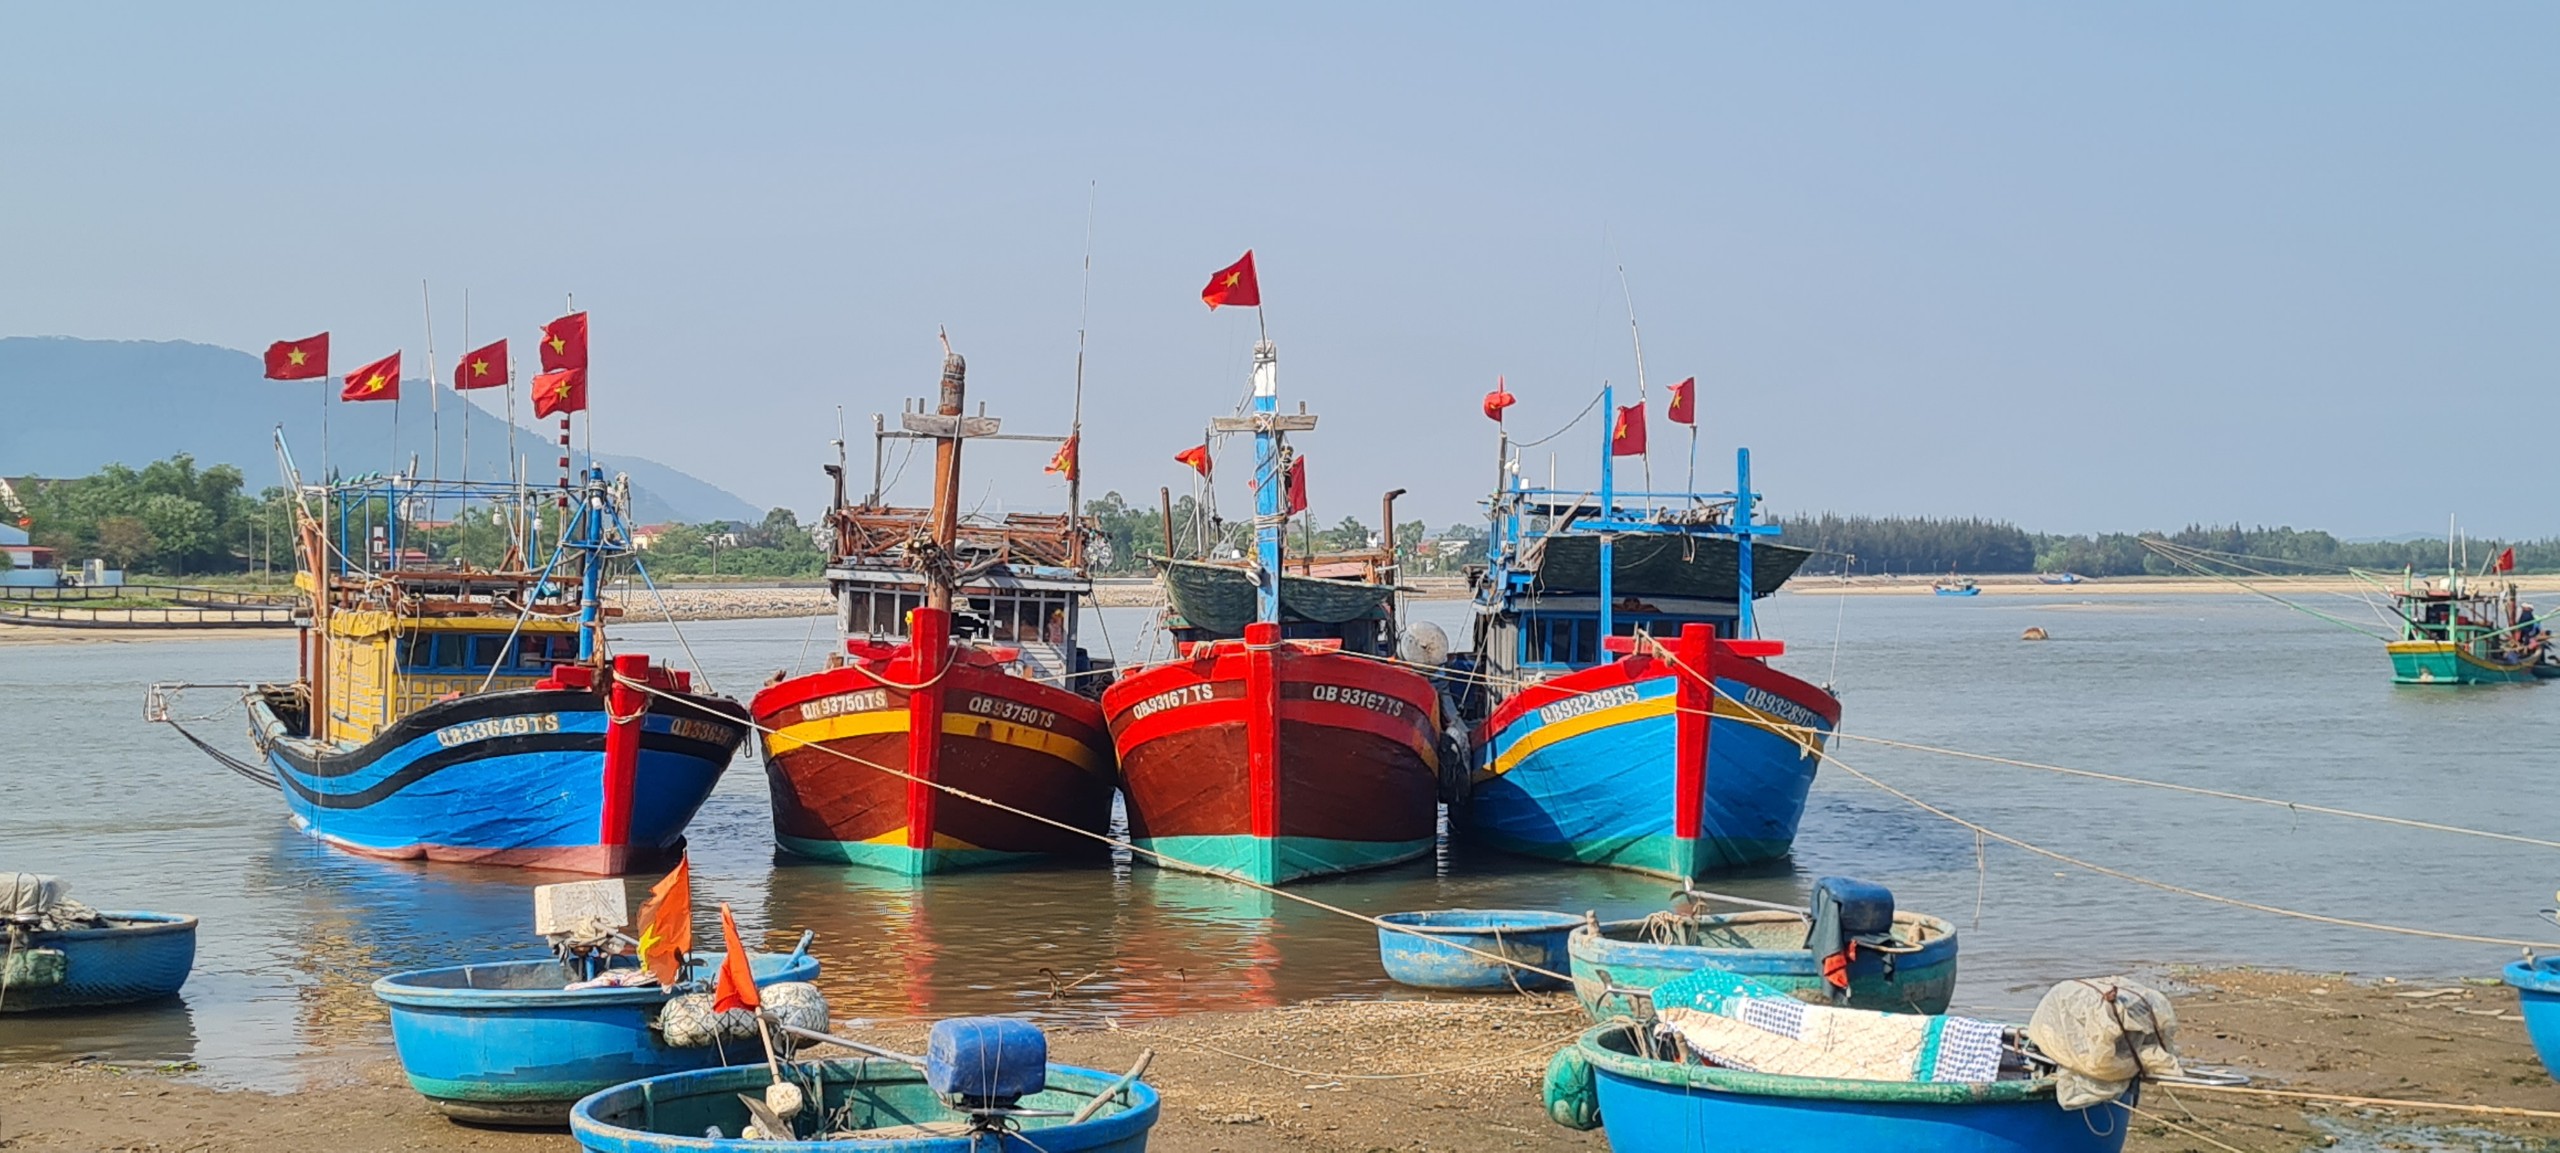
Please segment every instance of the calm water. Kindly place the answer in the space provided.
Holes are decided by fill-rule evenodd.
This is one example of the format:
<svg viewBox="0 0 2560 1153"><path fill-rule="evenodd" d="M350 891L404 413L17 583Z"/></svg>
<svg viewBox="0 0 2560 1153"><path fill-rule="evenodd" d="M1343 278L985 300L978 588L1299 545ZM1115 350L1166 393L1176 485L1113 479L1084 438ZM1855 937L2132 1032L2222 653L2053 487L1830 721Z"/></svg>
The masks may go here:
<svg viewBox="0 0 2560 1153"><path fill-rule="evenodd" d="M540 878L506 871L374 862L324 849L289 829L278 797L227 773L138 712L151 680L232 681L290 675L293 649L283 638L0 647L0 868L60 873L92 904L202 915L199 963L180 1004L83 1017L0 1018L0 1062L96 1053L127 1061L197 1061L222 1082L290 1085L332 1049L388 1044L363 983L396 969L534 952L528 890ZM2560 687L2395 690L2375 644L2247 597L2077 598L1830 597L1795 593L1768 602L1763 628L1790 641L1789 671L1840 686L1848 731L2510 832L2548 833L2550 750L2560 747ZM698 898L732 903L751 941L813 929L837 1013L885 1019L1010 1010L1078 1020L1264 1005L1328 996L1401 996L1376 969L1374 933L1357 923L1206 879L1129 868L977 874L912 882L774 858L761 767L741 757L692 829ZM1791 901L1819 874L1850 873L1892 885L1904 906L1954 919L1965 931L1960 1009L2020 1012L2051 981L2149 963L2251 963L2427 976L2489 973L2511 950L2370 934L2220 907L2063 867L1994 842L1978 856L1974 836L1834 771L1818 781L1792 862L1712 888ZM2531 912L2550 902L2560 856L2547 851L1846 743L1844 760L1991 828L2101 863L2203 890L2352 918L2532 940L2553 935ZM1456 906L1517 906L1632 915L1661 906L1663 882L1452 850L1438 860L1299 890L1363 912ZM826 649L823 620L691 624L683 634L717 686L737 693ZM210 689L181 711L223 713L199 729L247 753L239 709ZM1148 614L1113 609L1102 622L1127 658ZM634 626L619 635L644 650L682 658L670 628ZM1418 611L1463 637L1464 604L1430 603ZM1089 982L1055 1000L1043 969ZM2054 634L2042 645L2016 639L2032 623Z"/></svg>

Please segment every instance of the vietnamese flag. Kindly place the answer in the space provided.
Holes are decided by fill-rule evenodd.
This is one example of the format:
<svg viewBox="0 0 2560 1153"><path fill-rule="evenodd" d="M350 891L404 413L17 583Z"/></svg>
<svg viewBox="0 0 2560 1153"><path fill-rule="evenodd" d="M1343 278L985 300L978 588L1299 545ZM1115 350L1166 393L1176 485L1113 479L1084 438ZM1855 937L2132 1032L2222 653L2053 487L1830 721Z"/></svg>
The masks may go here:
<svg viewBox="0 0 2560 1153"><path fill-rule="evenodd" d="M1293 458L1287 468L1284 489L1285 501L1284 516L1292 516L1306 511L1308 507L1306 467L1306 459L1302 454Z"/></svg>
<svg viewBox="0 0 2560 1153"><path fill-rule="evenodd" d="M341 396L344 401L398 400L399 394L401 352L396 352L390 356L360 368L345 378Z"/></svg>
<svg viewBox="0 0 2560 1153"><path fill-rule="evenodd" d="M2515 551L2513 547L2507 547L2497 558L2495 564L2495 570L2500 573L2512 572L2516 564Z"/></svg>
<svg viewBox="0 0 2560 1153"><path fill-rule="evenodd" d="M760 993L754 981L751 961L740 936L732 912L724 902L720 907L726 953L715 980L713 1008L715 1013L724 1013L736 1009L756 1009L760 1007Z"/></svg>
<svg viewBox="0 0 2560 1153"><path fill-rule="evenodd" d="M509 369L507 341L502 339L465 356L456 364L453 387L458 391L498 386L508 383Z"/></svg>
<svg viewBox="0 0 2560 1153"><path fill-rule="evenodd" d="M291 380L324 378L329 375L327 366L330 335L324 331L314 336L295 341L281 341L271 344L265 355L265 378L275 380Z"/></svg>
<svg viewBox="0 0 2560 1153"><path fill-rule="evenodd" d="M1208 445L1206 443L1182 451L1174 455L1173 459L1192 468L1202 477L1208 477L1212 471Z"/></svg>
<svg viewBox="0 0 2560 1153"><path fill-rule="evenodd" d="M1504 410L1516 403L1516 397L1508 392L1502 377L1498 377L1496 389L1485 395L1482 404L1483 411L1486 417L1500 423L1504 420Z"/></svg>
<svg viewBox="0 0 2560 1153"><path fill-rule="evenodd" d="M1646 448L1646 431L1643 401L1636 405L1623 407L1617 410L1611 436L1611 455L1616 456L1643 454Z"/></svg>
<svg viewBox="0 0 2560 1153"><path fill-rule="evenodd" d="M664 987L672 988L679 983L682 957L693 949L689 857L682 857L676 867L654 887L638 913L640 964Z"/></svg>
<svg viewBox="0 0 2560 1153"><path fill-rule="evenodd" d="M545 372L586 368L588 363L588 313L578 312L556 319L545 326L540 344L540 364Z"/></svg>
<svg viewBox="0 0 2560 1153"><path fill-rule="evenodd" d="M1077 471L1080 433L1069 437L1053 456L1043 472L1061 474L1070 481L1077 479Z"/></svg>
<svg viewBox="0 0 2560 1153"><path fill-rule="evenodd" d="M537 375L532 381L533 411L537 419L552 415L585 411L588 404L584 369L566 369Z"/></svg>
<svg viewBox="0 0 2560 1153"><path fill-rule="evenodd" d="M1696 380L1694 375L1671 387L1667 416L1672 422L1695 426L1695 398Z"/></svg>
<svg viewBox="0 0 2560 1153"><path fill-rule="evenodd" d="M1260 305L1258 282L1252 250L1247 250L1240 260L1214 274L1202 291L1201 299L1213 311L1221 306L1255 307Z"/></svg>

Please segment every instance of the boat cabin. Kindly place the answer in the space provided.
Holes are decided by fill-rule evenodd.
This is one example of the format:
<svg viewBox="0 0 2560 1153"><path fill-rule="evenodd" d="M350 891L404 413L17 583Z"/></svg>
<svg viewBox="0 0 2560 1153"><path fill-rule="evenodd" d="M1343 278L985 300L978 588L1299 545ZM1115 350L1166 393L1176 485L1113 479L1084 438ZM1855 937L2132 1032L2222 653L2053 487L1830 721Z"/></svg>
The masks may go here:
<svg viewBox="0 0 2560 1153"><path fill-rule="evenodd" d="M1089 673L1095 666L1078 644L1078 609L1093 585L1083 567L1081 533L1067 516L1011 513L999 522L961 523L949 554L936 560L955 568L952 627L955 638L1016 650L1026 673L1041 679ZM912 543L925 538L929 510L863 504L832 511L838 557L826 574L837 601L840 629L845 641L899 642L907 639L911 611L925 604L930 591L926 576L907 554Z"/></svg>

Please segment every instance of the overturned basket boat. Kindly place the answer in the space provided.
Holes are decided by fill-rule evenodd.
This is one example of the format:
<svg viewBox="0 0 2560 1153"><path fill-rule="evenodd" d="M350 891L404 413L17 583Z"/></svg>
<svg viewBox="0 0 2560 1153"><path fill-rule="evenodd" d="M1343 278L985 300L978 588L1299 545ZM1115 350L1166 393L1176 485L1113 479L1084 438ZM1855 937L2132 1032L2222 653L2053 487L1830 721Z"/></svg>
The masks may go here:
<svg viewBox="0 0 2560 1153"><path fill-rule="evenodd" d="M191 972L196 946L197 917L134 910L97 913L97 923L84 927L37 929L11 923L0 953L0 1012L27 1012L108 1007L175 996Z"/></svg>
<svg viewBox="0 0 2560 1153"><path fill-rule="evenodd" d="M448 1117L479 1124L560 1127L579 1098L617 1084L738 1061L763 1061L763 1049L751 1035L718 1046L671 1045L659 1029L661 1009L681 992L652 985L567 989L573 978L560 961L545 959L433 968L396 974L375 981L372 991L390 1007L395 1048L411 1085ZM820 970L816 959L797 949L790 954L752 953L751 966L758 986L814 980ZM699 972L717 972L722 953L698 955Z"/></svg>
<svg viewBox="0 0 2560 1153"><path fill-rule="evenodd" d="M1638 1051L1638 1026L1622 1020L1590 1029L1550 1067L1546 1097L1552 1117L1577 1127L1603 1126L1615 1153L1796 1153L2119 1153L2125 1144L2135 1089L2115 1101L2075 1112L2060 1107L2053 1078L2033 1077L1974 1084L1876 1081L1769 1074L1648 1058Z"/></svg>
<svg viewBox="0 0 2560 1153"><path fill-rule="evenodd" d="M1806 921L1800 914L1774 911L1694 915L1659 913L1646 918L1588 924L1574 931L1567 942L1575 994L1596 1021L1641 1013L1634 996L1674 978L1705 969L1720 969L1749 976L1809 1002L1831 1000L1819 957L1804 945ZM1892 915L1892 949L1861 949L1849 963L1846 1006L1892 1012L1943 1013L1950 1004L1957 976L1958 938L1954 925L1934 917L1900 912Z"/></svg>

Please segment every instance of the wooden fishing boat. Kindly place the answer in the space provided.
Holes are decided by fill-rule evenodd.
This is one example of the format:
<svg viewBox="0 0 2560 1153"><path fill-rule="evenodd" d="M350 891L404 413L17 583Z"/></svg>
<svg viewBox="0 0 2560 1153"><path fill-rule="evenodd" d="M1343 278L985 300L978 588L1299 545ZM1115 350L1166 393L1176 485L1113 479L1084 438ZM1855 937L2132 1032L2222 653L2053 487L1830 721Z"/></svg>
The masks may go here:
<svg viewBox="0 0 2560 1153"><path fill-rule="evenodd" d="M2139 1090L2079 1112L2060 1107L2053 1078L2014 1073L1987 1083L1897 1082L1774 1074L1656 1059L1640 1049L1639 1026L1622 1020L1586 1031L1549 1069L1546 1096L1551 1116L1576 1128L1604 1127L1614 1153L1872 1153L2118 1153L2125 1144Z"/></svg>
<svg viewBox="0 0 2560 1153"><path fill-rule="evenodd" d="M1443 710L1438 688L1420 673L1385 661L1396 638L1391 567L1372 565L1364 581L1285 573L1282 543L1286 521L1287 431L1313 429L1315 416L1277 412L1276 351L1266 339L1254 348L1252 416L1219 419L1219 430L1253 434L1256 446L1257 547L1253 567L1161 560L1158 575L1171 603L1178 652L1174 660L1130 672L1106 689L1101 700L1118 754L1132 842L1152 863L1275 884L1381 866L1423 856L1436 844Z"/></svg>
<svg viewBox="0 0 2560 1153"><path fill-rule="evenodd" d="M2403 582L2403 587L2390 593L2391 608L2402 623L2402 638L2386 643L2396 683L2435 685L2526 683L2560 674L2546 636L2531 606L2522 602L2514 581L2478 582L2455 573L2421 583Z"/></svg>
<svg viewBox="0 0 2560 1153"><path fill-rule="evenodd" d="M95 911L64 899L63 886L53 878L26 874L0 874L0 1012L22 1013L97 1008L136 1003L176 995L192 971L198 921L192 916L136 911Z"/></svg>
<svg viewBox="0 0 2560 1153"><path fill-rule="evenodd" d="M1617 491L1608 443L1603 442L1599 493L1530 487L1507 462L1508 488L1496 495L1488 561L1475 580L1475 652L1452 663L1466 688L1458 703L1472 737L1472 775L1450 813L1456 833L1513 853L1681 879L1784 856L1793 843L1826 735L1840 720L1839 702L1828 691L1769 666L1784 642L1759 637L1753 602L1777 592L1811 553L1760 541L1778 527L1756 523L1747 449L1738 452L1736 488L1726 493L1634 493Z"/></svg>
<svg viewBox="0 0 2560 1153"><path fill-rule="evenodd" d="M542 501L513 486L386 477L296 488L300 587L310 602L297 681L255 686L246 695L252 734L266 767L239 762L190 734L189 740L243 775L282 791L295 826L331 845L370 856L617 874L650 867L681 850L684 831L746 737L745 710L729 698L693 690L691 675L634 654L608 655L601 589L608 565L633 554L618 489L592 467L561 499L569 521L559 550L538 570L526 566ZM412 513L458 500L502 511L513 542L497 570L431 560L407 543ZM154 718L170 722L162 693L177 686L154 686Z"/></svg>
<svg viewBox="0 0 2560 1153"><path fill-rule="evenodd" d="M1020 1113L999 1124L974 1123L973 1114L935 1091L924 1068L880 1056L796 1063L787 1074L806 1094L802 1117L823 1117L838 1125L833 1135L808 1137L786 1143L740 1138L753 1119L740 1097L761 1094L772 1079L763 1064L658 1076L605 1090L578 1102L570 1118L573 1134L588 1153L754 1152L777 1149L817 1153L1143 1153L1161 1107L1155 1090L1142 1082L1095 1070L1050 1063L1042 1090L1017 1098ZM1103 1099L1089 1116L1076 1116L1099 1097Z"/></svg>
<svg viewBox="0 0 2560 1153"><path fill-rule="evenodd" d="M558 1126L566 1123L571 1106L584 1097L621 1083L735 1062L762 1061L763 1049L752 1039L733 1041L724 1048L671 1046L658 1024L665 1003L685 993L709 988L707 979L665 990L657 985L569 989L579 976L555 958L465 965L397 973L373 982L373 993L389 1007L395 1048L411 1086L446 1116L477 1123ZM804 949L750 955L756 985L815 981L821 966ZM698 954L695 969L704 974L717 972L725 953Z"/></svg>
<svg viewBox="0 0 2560 1153"><path fill-rule="evenodd" d="M1649 991L1673 979L1710 968L1742 974L1804 1001L1831 1002L1820 958L1806 946L1806 917L1790 912L1752 911L1714 914L1659 913L1650 917L1588 924L1575 929L1566 942L1575 994L1594 1020L1643 1015L1645 1006L1629 993ZM1897 911L1891 918L1896 951L1862 950L1847 963L1846 1006L1889 1012L1936 1014L1947 1011L1958 975L1958 934L1952 923L1933 917Z"/></svg>
<svg viewBox="0 0 2560 1153"><path fill-rule="evenodd" d="M888 508L877 488L860 504L846 503L842 463L829 469L837 485L828 520L836 558L828 570L844 648L820 671L771 683L750 706L763 737L777 843L793 854L917 875L1055 857L1103 859L1116 775L1111 741L1099 703L1081 690L1103 669L1076 643L1079 601L1091 593L1082 526L1074 512L1079 436L1007 438L1061 441L1071 509L1066 516L1009 515L999 523L963 523L958 512L963 439L1001 435L995 418L964 415L965 361L946 350L938 409L902 413L900 432L878 431L874 445L894 436L932 440L937 447L932 508ZM1005 808L946 794L938 785L990 799Z"/></svg>
<svg viewBox="0 0 2560 1153"><path fill-rule="evenodd" d="M1974 597L1980 594L1979 586L1973 578L1951 574L1932 583L1933 595L1943 597Z"/></svg>

